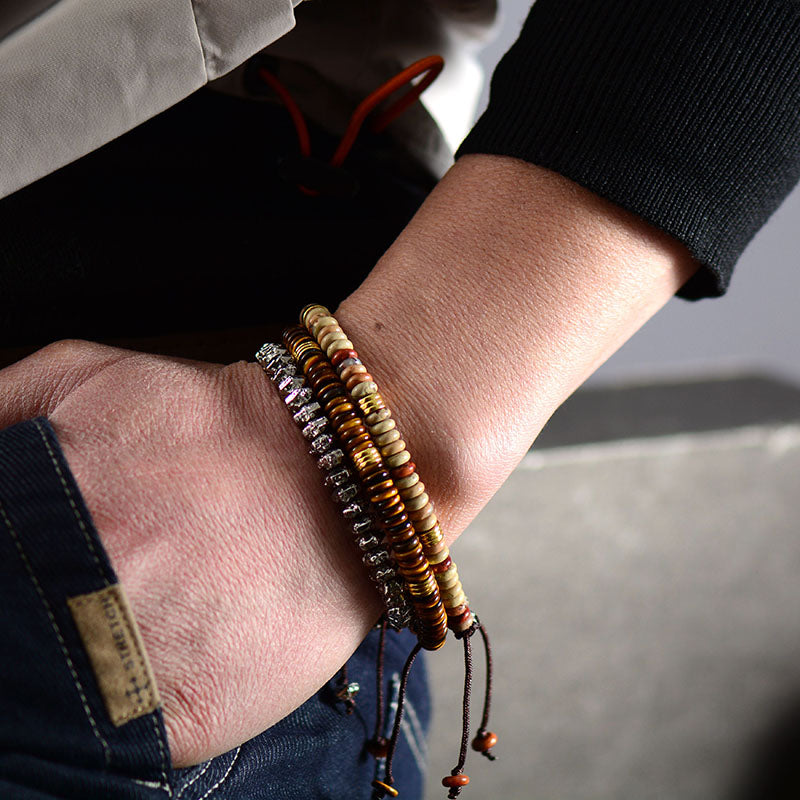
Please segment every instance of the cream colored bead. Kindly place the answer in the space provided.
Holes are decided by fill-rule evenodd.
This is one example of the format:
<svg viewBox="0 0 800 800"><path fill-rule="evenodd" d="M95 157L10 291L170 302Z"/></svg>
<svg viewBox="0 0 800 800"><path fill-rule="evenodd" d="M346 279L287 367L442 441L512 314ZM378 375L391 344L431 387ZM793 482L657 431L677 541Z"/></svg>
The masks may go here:
<svg viewBox="0 0 800 800"><path fill-rule="evenodd" d="M340 339L332 342L329 347L325 351L329 358L337 351L341 349L353 349L353 343L348 339Z"/></svg>
<svg viewBox="0 0 800 800"><path fill-rule="evenodd" d="M406 446L405 442L399 438L394 441L389 443L384 447L380 448L383 455L387 457L396 454L405 450Z"/></svg>
<svg viewBox="0 0 800 800"><path fill-rule="evenodd" d="M407 511L416 511L423 508L428 504L430 499L427 493L423 492L421 494L406 501L403 500Z"/></svg>
<svg viewBox="0 0 800 800"><path fill-rule="evenodd" d="M319 329L317 338L322 339L328 334L334 332L343 332L340 326L336 325L329 325Z"/></svg>
<svg viewBox="0 0 800 800"><path fill-rule="evenodd" d="M440 595L441 599L444 603L452 608L461 605L467 605L467 599L462 587L460 585L444 590L440 590Z"/></svg>
<svg viewBox="0 0 800 800"><path fill-rule="evenodd" d="M331 316L321 316L316 318L310 326L312 334L316 337L319 330L329 325L338 325L338 324L335 318Z"/></svg>
<svg viewBox="0 0 800 800"><path fill-rule="evenodd" d="M390 468L395 468L403 465L409 462L411 458L410 453L406 450L384 459L385 464Z"/></svg>
<svg viewBox="0 0 800 800"><path fill-rule="evenodd" d="M412 473L412 474L402 478L395 480L395 484L398 489L402 490L407 489L421 482L418 473Z"/></svg>
<svg viewBox="0 0 800 800"><path fill-rule="evenodd" d="M459 577L456 569L448 569L445 573L437 574L436 577L440 590L446 590L456 586L459 582Z"/></svg>
<svg viewBox="0 0 800 800"><path fill-rule="evenodd" d="M381 448L381 452L388 456L392 455L392 451L390 450L384 453L383 449L384 447L388 449L389 445L401 441L400 436L400 432L397 429L387 432L375 437L375 443ZM393 451L397 453L405 449L405 442L403 446Z"/></svg>
<svg viewBox="0 0 800 800"><path fill-rule="evenodd" d="M398 487L404 501L417 497L424 493L425 489L425 485L420 480L412 486L407 488ZM394 485L398 485L396 481Z"/></svg>
<svg viewBox="0 0 800 800"><path fill-rule="evenodd" d="M429 563L433 564L437 564L442 562L450 555L447 547L444 547L443 550L437 553L427 556ZM441 536L436 543L441 540Z"/></svg>
<svg viewBox="0 0 800 800"><path fill-rule="evenodd" d="M385 420L391 419L391 410L384 408L373 412L366 416L365 419L366 424L371 427Z"/></svg>
<svg viewBox="0 0 800 800"><path fill-rule="evenodd" d="M367 395L376 393L378 390L377 384L373 381L362 381L354 386L351 392L351 396L357 399ZM351 343L349 347L353 347Z"/></svg>
<svg viewBox="0 0 800 800"><path fill-rule="evenodd" d="M305 312L301 320L302 324L310 329L317 319L323 316L330 316L330 311L322 305L317 304L309 307Z"/></svg>
<svg viewBox="0 0 800 800"><path fill-rule="evenodd" d="M328 333L323 337L319 337L318 341L320 346L323 350L327 351L330 346L333 342L347 339L346 334L340 330L335 330Z"/></svg>
<svg viewBox="0 0 800 800"><path fill-rule="evenodd" d="M433 529L438 526L438 520L435 514L431 507L430 515L426 515L424 520L422 519L414 523L415 530L420 533L430 534ZM439 526L438 530L441 535L441 529Z"/></svg>
<svg viewBox="0 0 800 800"><path fill-rule="evenodd" d="M392 430L396 430L396 421L390 418L387 418L375 424L368 423L370 430L373 435L377 435L384 434Z"/></svg>

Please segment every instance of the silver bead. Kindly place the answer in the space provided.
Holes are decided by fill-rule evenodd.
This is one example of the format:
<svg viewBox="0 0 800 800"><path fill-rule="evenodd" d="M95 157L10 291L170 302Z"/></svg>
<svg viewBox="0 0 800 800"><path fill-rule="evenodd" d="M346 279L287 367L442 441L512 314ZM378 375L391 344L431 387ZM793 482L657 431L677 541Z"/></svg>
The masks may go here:
<svg viewBox="0 0 800 800"><path fill-rule="evenodd" d="M359 491L356 483L350 483L336 489L333 495L336 500L341 503L346 503L355 498Z"/></svg>
<svg viewBox="0 0 800 800"><path fill-rule="evenodd" d="M302 430L303 436L309 439L314 439L320 435L328 426L328 420L323 417L314 419L306 425Z"/></svg>
<svg viewBox="0 0 800 800"><path fill-rule="evenodd" d="M287 395L296 389L302 388L305 384L304 378L296 376L285 375L278 384L278 389L283 395Z"/></svg>
<svg viewBox="0 0 800 800"><path fill-rule="evenodd" d="M344 452L340 449L335 449L319 458L317 462L318 467L322 470L328 470L340 464L344 458Z"/></svg>
<svg viewBox="0 0 800 800"><path fill-rule="evenodd" d="M365 510L363 503L360 501L356 502L350 503L342 509L342 515L348 520L364 514Z"/></svg>
<svg viewBox="0 0 800 800"><path fill-rule="evenodd" d="M352 476L350 470L345 467L338 469L331 472L325 477L324 482L326 485L333 486L341 486L351 480Z"/></svg>
<svg viewBox="0 0 800 800"><path fill-rule="evenodd" d="M313 394L309 386L302 386L301 388L291 391L284 399L284 403L291 409L298 408L312 400Z"/></svg>
<svg viewBox="0 0 800 800"><path fill-rule="evenodd" d="M320 409L320 405L316 402L310 402L303 406L292 415L296 423L301 424L307 423L319 415Z"/></svg>
<svg viewBox="0 0 800 800"><path fill-rule="evenodd" d="M317 455L321 455L331 448L334 441L333 436L327 433L323 433L312 441L310 447L310 453Z"/></svg>
<svg viewBox="0 0 800 800"><path fill-rule="evenodd" d="M360 535L356 540L356 543L360 550L365 551L371 550L381 544L380 540L375 534Z"/></svg>
<svg viewBox="0 0 800 800"><path fill-rule="evenodd" d="M379 547L362 555L362 562L369 567L379 567L390 562L390 557L388 552L383 547Z"/></svg>
<svg viewBox="0 0 800 800"><path fill-rule="evenodd" d="M411 613L409 609L396 607L392 607L388 608L386 613L388 625L395 630L401 630L407 626L411 617Z"/></svg>
<svg viewBox="0 0 800 800"><path fill-rule="evenodd" d="M394 568L381 566L370 571L370 575L375 582L382 584L395 578L397 573Z"/></svg>
<svg viewBox="0 0 800 800"><path fill-rule="evenodd" d="M360 536L367 533L372 530L373 526L371 519L365 516L364 518L358 519L351 523L351 528L356 535Z"/></svg>

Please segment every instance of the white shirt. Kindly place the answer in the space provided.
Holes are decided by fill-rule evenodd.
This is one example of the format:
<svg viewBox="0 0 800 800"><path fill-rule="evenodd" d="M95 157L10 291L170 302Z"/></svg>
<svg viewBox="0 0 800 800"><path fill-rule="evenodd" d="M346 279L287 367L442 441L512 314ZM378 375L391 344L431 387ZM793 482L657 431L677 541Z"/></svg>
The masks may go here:
<svg viewBox="0 0 800 800"><path fill-rule="evenodd" d="M315 90L314 73L345 97L359 99L418 57L439 52L446 60L445 70L424 95L423 106L394 122L394 135L407 138L407 145L439 175L471 124L483 77L473 53L493 28L496 0L311 0L301 9L295 9L302 0L4 0L0 7L0 196L5 196L93 150L181 100L205 84L225 76L257 52L272 44L276 55L296 65L300 106L313 118L325 112L323 99L333 93Z"/></svg>

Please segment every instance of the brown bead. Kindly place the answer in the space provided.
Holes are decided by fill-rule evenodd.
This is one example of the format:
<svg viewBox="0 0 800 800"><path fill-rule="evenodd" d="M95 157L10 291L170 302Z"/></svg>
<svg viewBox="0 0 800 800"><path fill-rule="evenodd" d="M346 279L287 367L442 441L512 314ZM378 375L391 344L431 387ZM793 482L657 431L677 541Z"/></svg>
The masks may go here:
<svg viewBox="0 0 800 800"><path fill-rule="evenodd" d="M335 352L330 359L330 363L335 369L343 361L349 358L358 358L358 355L356 351L352 349L342 349Z"/></svg>
<svg viewBox="0 0 800 800"><path fill-rule="evenodd" d="M498 741L498 736L494 733L489 731L485 731L478 734L471 743L472 749L478 752L485 752L492 748Z"/></svg>
<svg viewBox="0 0 800 800"><path fill-rule="evenodd" d="M449 775L442 779L442 785L448 788L463 787L469 784L470 780L468 776L464 773L460 773L455 775Z"/></svg>
<svg viewBox="0 0 800 800"><path fill-rule="evenodd" d="M381 736L374 739L370 739L366 744L366 751L376 758L387 758L389 747L389 742L386 738Z"/></svg>
<svg viewBox="0 0 800 800"><path fill-rule="evenodd" d="M452 564L452 559L448 555L444 560L439 563L431 564L431 568L434 574L439 574L445 572Z"/></svg>
<svg viewBox="0 0 800 800"><path fill-rule="evenodd" d="M460 617L450 617L448 620L448 626L456 632L462 632L467 630L473 625L473 618L472 613L467 606L467 610Z"/></svg>
<svg viewBox="0 0 800 800"><path fill-rule="evenodd" d="M400 478L405 477L415 472L416 472L416 466L413 461L410 461L405 464L398 467L392 468L391 473L393 478Z"/></svg>
<svg viewBox="0 0 800 800"><path fill-rule="evenodd" d="M352 389L358 384L367 381L372 381L373 379L371 375L367 372L359 373L352 374L348 380L345 383L347 390L352 392Z"/></svg>

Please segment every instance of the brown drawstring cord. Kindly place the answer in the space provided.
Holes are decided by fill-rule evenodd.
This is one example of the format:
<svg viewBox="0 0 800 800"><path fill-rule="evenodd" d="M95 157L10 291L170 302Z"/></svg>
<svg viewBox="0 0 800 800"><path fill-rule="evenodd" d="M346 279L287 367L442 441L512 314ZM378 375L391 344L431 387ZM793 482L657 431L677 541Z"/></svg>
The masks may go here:
<svg viewBox="0 0 800 800"><path fill-rule="evenodd" d="M384 702L383 689L385 644L387 628L387 616L383 615L380 621L380 634L378 647L376 671L377 675L376 692L376 722L373 736L366 746L368 752L376 758L386 758L388 751L388 740L383 736L384 716Z"/></svg>
<svg viewBox="0 0 800 800"><path fill-rule="evenodd" d="M470 713L472 678L473 671L471 639L477 626L473 626L461 635L464 643L464 663L465 667L462 714L462 735L458 761L457 765L451 770L451 774L443 779L442 784L449 788L448 799L453 800L459 796L463 788L469 781L468 777L462 773L466 758L469 739Z"/></svg>
<svg viewBox="0 0 800 800"><path fill-rule="evenodd" d="M383 781L373 781L374 792L372 797L378 799L388 794L396 798L398 792L393 786L392 763L398 742L404 708L405 697L410 670L422 647L418 642L409 655L402 671L398 694L397 705L391 738L386 759L385 777Z"/></svg>
<svg viewBox="0 0 800 800"><path fill-rule="evenodd" d="M486 681L483 712L480 725L473 743L473 749L480 751L483 755L491 761L496 760L496 756L489 751L497 739L496 735L488 731L488 724L491 706L493 671L493 666L490 642L486 630L476 618L477 624L483 641L486 660Z"/></svg>

